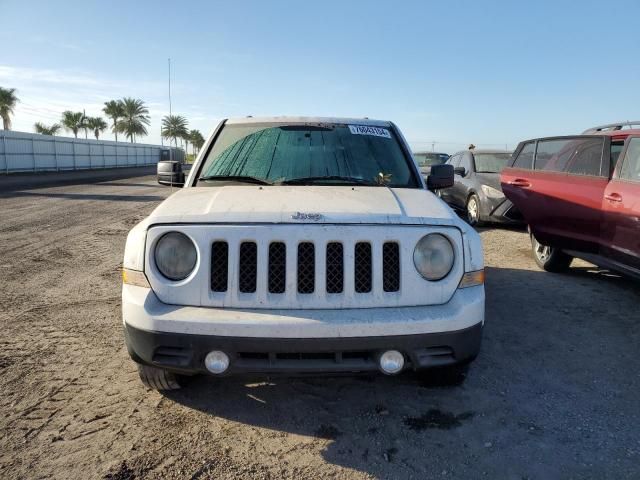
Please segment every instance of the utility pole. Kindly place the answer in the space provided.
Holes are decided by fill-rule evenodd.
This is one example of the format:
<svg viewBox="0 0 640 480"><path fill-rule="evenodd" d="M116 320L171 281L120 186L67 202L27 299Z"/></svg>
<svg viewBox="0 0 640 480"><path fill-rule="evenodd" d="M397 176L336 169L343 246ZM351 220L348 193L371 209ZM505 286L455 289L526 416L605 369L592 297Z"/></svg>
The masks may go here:
<svg viewBox="0 0 640 480"><path fill-rule="evenodd" d="M87 110L83 109L83 124L86 126L84 127L85 133L85 139L88 139L88 133L86 125L86 111Z"/></svg>
<svg viewBox="0 0 640 480"><path fill-rule="evenodd" d="M171 118L172 112L171 91L171 60L172 59L168 58L168 83L169 105L169 115ZM173 155L171 143L170 138L169 140L170 160L174 159L173 158Z"/></svg>
<svg viewBox="0 0 640 480"><path fill-rule="evenodd" d="M169 114L171 117L172 113L171 90L171 60L169 57L168 62L168 84L169 90L168 88L169 98Z"/></svg>

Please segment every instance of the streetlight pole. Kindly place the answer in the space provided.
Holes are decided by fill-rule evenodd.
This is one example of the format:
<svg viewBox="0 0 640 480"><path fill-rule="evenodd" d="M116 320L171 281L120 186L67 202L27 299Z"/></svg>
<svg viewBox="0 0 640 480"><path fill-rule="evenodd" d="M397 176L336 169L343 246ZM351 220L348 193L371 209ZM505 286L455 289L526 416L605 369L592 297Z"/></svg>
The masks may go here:
<svg viewBox="0 0 640 480"><path fill-rule="evenodd" d="M171 117L172 113L171 91L171 60L172 59L168 58L168 82L169 104L169 117ZM172 157L172 148L171 143L169 140L170 160L174 159Z"/></svg>
<svg viewBox="0 0 640 480"><path fill-rule="evenodd" d="M172 113L171 90L171 60L169 57L168 62L168 79L169 107L169 114L171 117Z"/></svg>

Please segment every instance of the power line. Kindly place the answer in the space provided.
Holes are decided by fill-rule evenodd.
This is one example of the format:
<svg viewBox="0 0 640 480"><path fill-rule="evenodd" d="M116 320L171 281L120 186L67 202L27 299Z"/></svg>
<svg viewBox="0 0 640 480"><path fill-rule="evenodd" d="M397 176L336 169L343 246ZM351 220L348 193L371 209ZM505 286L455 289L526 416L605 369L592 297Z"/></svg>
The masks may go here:
<svg viewBox="0 0 640 480"><path fill-rule="evenodd" d="M25 116L42 118L50 120L60 120L61 116L61 114L55 115L56 114L44 113L30 110L22 108L22 109L17 111L22 111L25 115Z"/></svg>
<svg viewBox="0 0 640 480"><path fill-rule="evenodd" d="M62 108L58 110L53 109L36 105L34 105L28 102L21 101L19 106L26 106L26 107L44 111L55 113L60 113L64 110L66 109Z"/></svg>

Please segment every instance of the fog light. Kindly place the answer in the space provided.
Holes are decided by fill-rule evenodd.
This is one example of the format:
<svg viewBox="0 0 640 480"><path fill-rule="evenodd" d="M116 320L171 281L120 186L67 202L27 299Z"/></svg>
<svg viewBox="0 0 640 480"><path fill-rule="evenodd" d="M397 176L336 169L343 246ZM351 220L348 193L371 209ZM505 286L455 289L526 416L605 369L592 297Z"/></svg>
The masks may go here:
<svg viewBox="0 0 640 480"><path fill-rule="evenodd" d="M399 372L403 369L404 365L404 358L403 354L398 351L394 350L390 350L384 352L379 358L379 366L383 373L391 375Z"/></svg>
<svg viewBox="0 0 640 480"><path fill-rule="evenodd" d="M221 351L210 351L205 358L205 368L212 373L216 374L220 374L226 371L229 366L229 359L228 355Z"/></svg>

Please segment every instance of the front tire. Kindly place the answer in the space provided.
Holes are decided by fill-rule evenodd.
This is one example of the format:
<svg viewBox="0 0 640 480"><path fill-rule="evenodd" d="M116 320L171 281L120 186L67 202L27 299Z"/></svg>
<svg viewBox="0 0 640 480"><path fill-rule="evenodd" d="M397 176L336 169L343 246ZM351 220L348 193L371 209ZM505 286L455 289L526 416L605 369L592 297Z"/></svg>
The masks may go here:
<svg viewBox="0 0 640 480"><path fill-rule="evenodd" d="M530 234L533 256L536 263L543 270L556 273L568 270L573 259L574 258L557 248L544 245L537 241L533 234Z"/></svg>
<svg viewBox="0 0 640 480"><path fill-rule="evenodd" d="M471 194L467 201L466 208L466 213L467 221L472 227L481 226L482 223L480 219L480 200L476 194Z"/></svg>
<svg viewBox="0 0 640 480"><path fill-rule="evenodd" d="M138 364L137 366L140 379L148 388L161 391L176 390L181 388L179 377L173 373L159 368L146 365Z"/></svg>

